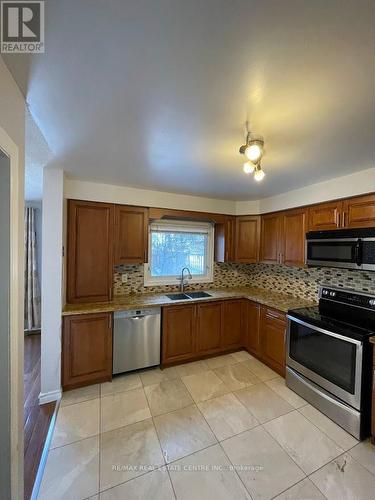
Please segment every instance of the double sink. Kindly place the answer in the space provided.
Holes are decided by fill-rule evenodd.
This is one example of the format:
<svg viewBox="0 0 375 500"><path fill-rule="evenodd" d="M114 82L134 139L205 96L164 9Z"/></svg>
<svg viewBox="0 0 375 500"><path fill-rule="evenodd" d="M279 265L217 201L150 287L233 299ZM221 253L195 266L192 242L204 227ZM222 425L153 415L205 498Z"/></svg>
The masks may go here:
<svg viewBox="0 0 375 500"><path fill-rule="evenodd" d="M202 298L208 297L212 297L212 295L206 292L197 291L197 292L180 293L170 294L166 294L166 295L169 299L177 301L182 300L188 300Z"/></svg>

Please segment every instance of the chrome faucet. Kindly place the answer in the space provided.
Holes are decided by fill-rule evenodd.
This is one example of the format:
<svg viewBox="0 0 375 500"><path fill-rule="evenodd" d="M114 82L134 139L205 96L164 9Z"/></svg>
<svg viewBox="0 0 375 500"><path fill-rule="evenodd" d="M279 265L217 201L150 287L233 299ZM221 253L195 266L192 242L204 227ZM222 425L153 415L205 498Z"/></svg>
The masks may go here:
<svg viewBox="0 0 375 500"><path fill-rule="evenodd" d="M189 268L188 267L184 267L183 269L182 267L181 275L180 292L183 293L184 293L185 285L189 284L188 283L188 282L184 277L184 271L187 270L188 274L188 279L192 279L192 276Z"/></svg>

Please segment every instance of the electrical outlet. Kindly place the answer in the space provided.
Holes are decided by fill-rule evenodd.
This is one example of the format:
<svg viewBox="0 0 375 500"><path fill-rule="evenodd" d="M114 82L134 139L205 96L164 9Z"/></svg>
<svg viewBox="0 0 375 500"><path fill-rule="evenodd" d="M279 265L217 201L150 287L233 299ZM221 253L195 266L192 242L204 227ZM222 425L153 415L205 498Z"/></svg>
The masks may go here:
<svg viewBox="0 0 375 500"><path fill-rule="evenodd" d="M128 279L128 274L124 273L121 276L121 280L123 284L127 283Z"/></svg>

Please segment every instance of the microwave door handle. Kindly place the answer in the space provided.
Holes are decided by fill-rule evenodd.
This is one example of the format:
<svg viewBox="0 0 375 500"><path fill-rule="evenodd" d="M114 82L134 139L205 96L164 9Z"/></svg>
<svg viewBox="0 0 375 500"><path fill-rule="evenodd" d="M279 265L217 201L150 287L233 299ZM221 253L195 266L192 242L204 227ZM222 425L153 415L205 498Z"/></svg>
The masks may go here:
<svg viewBox="0 0 375 500"><path fill-rule="evenodd" d="M359 266L363 265L362 264L362 248L363 244L361 239L358 239L358 240L355 246L355 263Z"/></svg>

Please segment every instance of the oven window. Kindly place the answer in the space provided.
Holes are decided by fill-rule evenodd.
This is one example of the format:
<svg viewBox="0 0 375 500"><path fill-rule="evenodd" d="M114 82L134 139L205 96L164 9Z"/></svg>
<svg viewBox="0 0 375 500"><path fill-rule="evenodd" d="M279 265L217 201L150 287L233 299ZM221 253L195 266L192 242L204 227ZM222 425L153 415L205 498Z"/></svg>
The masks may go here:
<svg viewBox="0 0 375 500"><path fill-rule="evenodd" d="M350 342L346 341L324 334L295 322L291 321L290 332L290 357L305 367L348 392L354 395L355 383L356 351L356 345Z"/></svg>
<svg viewBox="0 0 375 500"><path fill-rule="evenodd" d="M315 260L320 260L324 261L326 260L336 262L351 262L354 260L354 256L355 242L309 242L308 245L308 259Z"/></svg>

